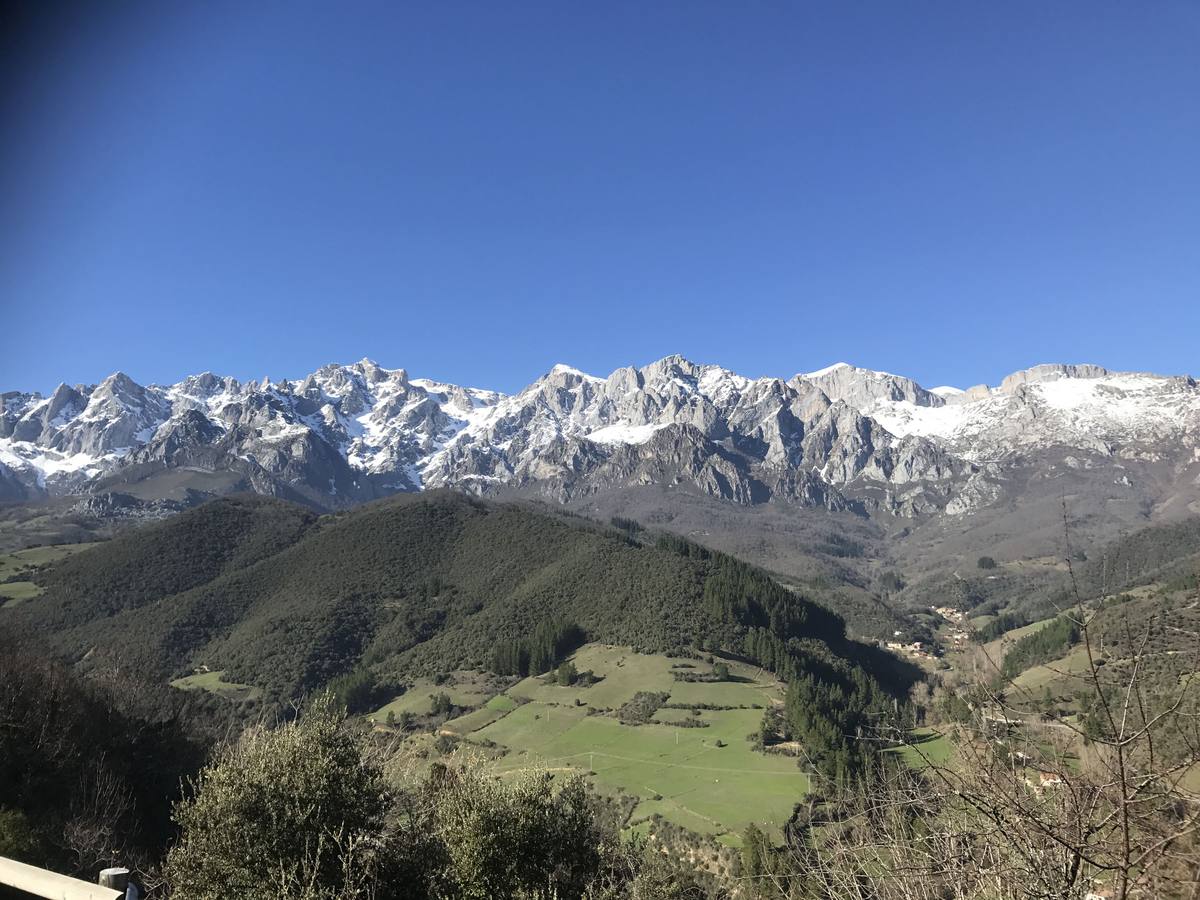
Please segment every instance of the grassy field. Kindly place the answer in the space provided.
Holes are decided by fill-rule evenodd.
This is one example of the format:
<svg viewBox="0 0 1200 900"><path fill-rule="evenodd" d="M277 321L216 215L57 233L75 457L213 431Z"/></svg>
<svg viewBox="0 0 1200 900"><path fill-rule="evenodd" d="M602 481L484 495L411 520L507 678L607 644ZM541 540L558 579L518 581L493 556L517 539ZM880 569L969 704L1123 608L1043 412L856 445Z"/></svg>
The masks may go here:
<svg viewBox="0 0 1200 900"><path fill-rule="evenodd" d="M884 752L898 753L910 767L921 769L931 764L941 766L949 762L953 752L953 745L947 737L934 728L915 729L910 736L910 745L890 749Z"/></svg>
<svg viewBox="0 0 1200 900"><path fill-rule="evenodd" d="M497 772L519 770L533 766L590 771L593 783L602 791L624 791L640 798L632 822L656 813L702 834L738 833L753 820L780 828L808 787L808 779L792 758L755 753L746 737L757 730L762 714L753 710L703 711L701 717L710 727L682 728L663 723L628 726L609 716L587 714L586 707L564 707L535 701L524 705L476 733L478 738L495 741L513 751L494 765Z"/></svg>
<svg viewBox="0 0 1200 900"><path fill-rule="evenodd" d="M1069 693L1071 689L1077 687L1079 682L1077 676L1087 671L1088 663L1086 648L1082 646L1077 646L1064 657L1046 664L1032 667L1018 675L1013 681L1016 686L1032 691L1041 691L1048 686L1053 693Z"/></svg>
<svg viewBox="0 0 1200 900"><path fill-rule="evenodd" d="M29 581L19 581L4 584L0 584L0 605L14 606L24 601L37 596L42 592L38 586Z"/></svg>
<svg viewBox="0 0 1200 900"><path fill-rule="evenodd" d="M93 543L77 543L30 548L0 555L0 583L14 576L30 575L39 567L57 561L94 545ZM23 580L0 584L0 605L14 605L37 596L41 593L41 588L30 581Z"/></svg>
<svg viewBox="0 0 1200 900"><path fill-rule="evenodd" d="M712 666L697 660L682 660L659 655L638 654L626 648L595 644L582 647L572 658L578 671L592 670L601 680L589 687L564 687L543 682L540 678L527 678L505 692L511 697L572 705L577 697L587 706L602 710L618 708L639 691L669 693L671 703L705 703L719 705L764 707L772 701L782 699L782 687L759 668L728 662L732 680L727 682L679 682L672 676L672 666L678 671L708 672Z"/></svg>
<svg viewBox="0 0 1200 900"><path fill-rule="evenodd" d="M192 675L171 681L171 686L184 690L201 690L216 694L231 700L242 700L255 698L261 695L260 689L250 685L233 682L227 682L223 680L224 671L211 671Z"/></svg>
<svg viewBox="0 0 1200 900"><path fill-rule="evenodd" d="M15 574L22 574L40 566L56 561L93 546L95 543L77 543L31 548L0 555L0 581Z"/></svg>
<svg viewBox="0 0 1200 900"><path fill-rule="evenodd" d="M431 712L433 697L439 693L446 693L454 705L466 709L473 709L486 703L495 693L495 688L490 686L491 679L478 673L462 672L453 672L450 681L442 685L436 685L432 679L418 679L402 694L382 706L368 716L378 722L384 722L390 712L398 716L405 711L416 715L427 715Z"/></svg>
<svg viewBox="0 0 1200 900"><path fill-rule="evenodd" d="M465 736L477 731L502 718L517 707L518 703L504 693L491 698L485 705L464 715L446 722L442 729L458 735Z"/></svg>
<svg viewBox="0 0 1200 900"><path fill-rule="evenodd" d="M468 714L448 722L443 726L475 743L492 742L509 751L489 764L499 775L535 767L586 772L601 793L624 793L638 798L630 824L636 828L655 814L700 833L717 836L726 843L737 844L741 832L752 820L778 831L808 787L808 779L793 758L756 752L747 737L758 732L764 707L781 699L781 688L771 677L752 667L730 662L731 682L679 682L671 670L709 673L712 667L705 662L634 653L628 648L588 644L573 657L578 671L592 670L601 680L590 686L560 686L538 678L527 678ZM668 693L669 703L722 705L736 708L721 710L660 709L650 724L624 725L611 712L642 691ZM677 727L671 723L685 719L704 722L707 727Z"/></svg>

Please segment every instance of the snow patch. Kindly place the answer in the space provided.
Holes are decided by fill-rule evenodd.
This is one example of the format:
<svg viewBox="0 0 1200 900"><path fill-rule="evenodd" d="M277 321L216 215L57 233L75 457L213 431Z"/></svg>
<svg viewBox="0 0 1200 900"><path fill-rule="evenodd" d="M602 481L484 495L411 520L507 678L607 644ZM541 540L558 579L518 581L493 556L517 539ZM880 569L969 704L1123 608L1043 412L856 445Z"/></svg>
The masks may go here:
<svg viewBox="0 0 1200 900"><path fill-rule="evenodd" d="M559 363L554 365L548 374L568 374L580 377L587 381L598 382L604 381L602 379L591 375L568 365Z"/></svg>
<svg viewBox="0 0 1200 900"><path fill-rule="evenodd" d="M636 425L614 424L593 431L587 434L586 438L595 443L611 445L616 444L641 444L650 440L656 432L670 426L660 424Z"/></svg>

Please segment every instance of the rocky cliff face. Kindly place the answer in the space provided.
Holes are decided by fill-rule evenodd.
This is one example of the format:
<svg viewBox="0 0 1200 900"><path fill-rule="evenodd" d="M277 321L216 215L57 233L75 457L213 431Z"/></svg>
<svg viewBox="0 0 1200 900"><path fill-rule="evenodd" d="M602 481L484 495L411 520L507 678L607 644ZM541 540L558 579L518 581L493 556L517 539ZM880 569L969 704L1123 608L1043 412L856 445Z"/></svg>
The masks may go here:
<svg viewBox="0 0 1200 900"><path fill-rule="evenodd" d="M333 508L397 492L449 485L484 494L518 489L565 501L631 485L673 484L739 503L783 502L913 516L938 512L957 514L995 502L1003 493L1008 470L1040 452L1062 447L1102 459L1178 460L1181 472L1196 461L1200 421L1200 390L1192 379L1112 372L1093 366L1041 366L1007 377L998 388L926 389L910 379L842 364L788 379L752 379L675 356L600 378L560 365L513 396L419 379L366 360L347 366L328 365L297 382L246 382L204 373L168 386L140 386L120 372L93 386L60 386L50 397L17 393L0 394L0 499L79 493L184 472L223 476L221 484L287 496Z"/></svg>

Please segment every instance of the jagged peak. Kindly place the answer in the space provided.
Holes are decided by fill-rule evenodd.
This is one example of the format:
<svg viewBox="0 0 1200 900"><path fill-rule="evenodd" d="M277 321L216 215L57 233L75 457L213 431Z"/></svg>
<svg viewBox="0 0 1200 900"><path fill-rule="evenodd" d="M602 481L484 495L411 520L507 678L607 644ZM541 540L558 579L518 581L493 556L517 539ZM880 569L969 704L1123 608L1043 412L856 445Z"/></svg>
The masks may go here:
<svg viewBox="0 0 1200 900"><path fill-rule="evenodd" d="M50 395L48 399L53 400L61 398L80 395L79 387L75 386L71 386L65 383L60 383ZM35 393L33 396L40 396Z"/></svg>
<svg viewBox="0 0 1200 900"><path fill-rule="evenodd" d="M142 387L123 371L117 370L101 381L97 386L98 388L107 387L135 388L139 389Z"/></svg>

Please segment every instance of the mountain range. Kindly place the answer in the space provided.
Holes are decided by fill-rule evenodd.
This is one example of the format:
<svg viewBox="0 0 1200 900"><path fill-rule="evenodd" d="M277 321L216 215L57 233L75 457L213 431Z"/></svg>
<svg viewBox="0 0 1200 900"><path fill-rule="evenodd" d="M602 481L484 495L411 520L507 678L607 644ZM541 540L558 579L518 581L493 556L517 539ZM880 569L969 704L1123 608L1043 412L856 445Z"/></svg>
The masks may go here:
<svg viewBox="0 0 1200 900"><path fill-rule="evenodd" d="M907 520L938 515L959 516L1045 492L1044 482L1067 470L1085 474L1116 501L1134 504L1145 518L1200 510L1200 387L1192 377L1116 372L1092 365L1042 365L1014 373L995 386L925 388L910 378L841 364L787 378L746 378L726 369L671 356L640 368L620 368L603 379L560 364L516 394L430 381L365 360L349 365L328 365L299 380L247 382L203 372L170 385L140 385L119 371L95 385L61 385L49 396L17 392L0 393L0 499L25 501L73 494L119 496L129 503L186 502L246 489L330 510L401 492L449 486L481 495L529 494L568 503L635 486L670 487L750 506L771 502Z"/></svg>

